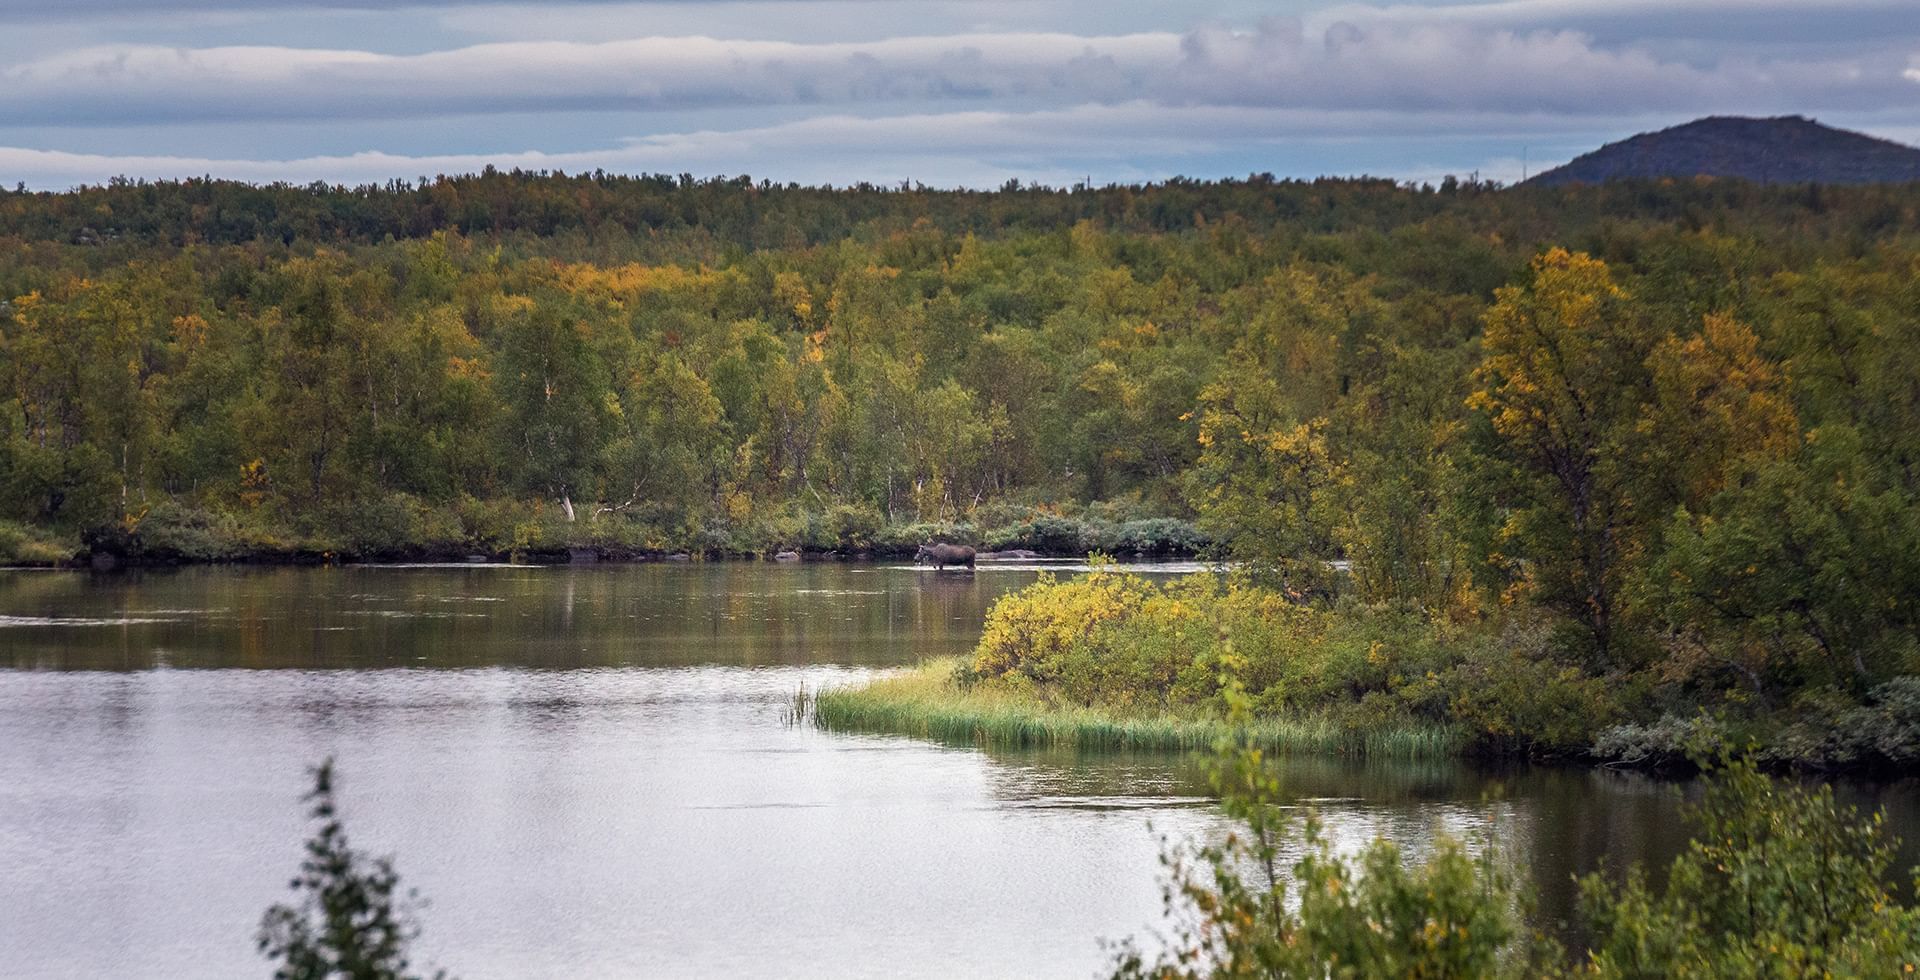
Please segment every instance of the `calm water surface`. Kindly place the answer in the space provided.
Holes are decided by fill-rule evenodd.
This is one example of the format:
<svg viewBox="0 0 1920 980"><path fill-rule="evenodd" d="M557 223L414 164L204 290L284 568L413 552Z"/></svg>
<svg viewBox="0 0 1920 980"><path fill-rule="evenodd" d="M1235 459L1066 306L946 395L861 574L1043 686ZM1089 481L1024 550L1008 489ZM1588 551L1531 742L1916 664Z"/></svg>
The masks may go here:
<svg viewBox="0 0 1920 980"><path fill-rule="evenodd" d="M299 803L309 764L336 757L349 833L358 847L396 855L403 880L430 898L419 957L469 978L650 975L1093 976L1108 958L1099 941L1144 933L1158 919L1158 840L1220 831L1191 767L1163 755L986 752L895 737L829 734L785 723L796 688L856 682L879 670L971 648L988 603L1035 578L1031 566L946 575L889 566L715 564L536 568L489 566L191 570L111 576L0 571L0 971L9 977L265 975L250 940L262 909L283 897L307 828ZM1672 788L1635 776L1598 772L1435 765L1358 766L1317 759L1290 763L1286 786L1348 846L1385 833L1418 853L1437 831L1488 833L1537 886L1544 920L1566 914L1570 875L1608 861L1666 860L1684 840ZM1860 800L1886 803L1904 836L1918 837L1911 787L1849 788Z"/></svg>

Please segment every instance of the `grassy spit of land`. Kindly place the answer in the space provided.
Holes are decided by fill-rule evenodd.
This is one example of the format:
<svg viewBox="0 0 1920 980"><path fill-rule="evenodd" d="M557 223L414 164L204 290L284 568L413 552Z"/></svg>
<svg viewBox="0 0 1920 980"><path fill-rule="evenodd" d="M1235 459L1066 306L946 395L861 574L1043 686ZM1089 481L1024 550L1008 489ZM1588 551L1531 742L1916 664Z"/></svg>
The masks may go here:
<svg viewBox="0 0 1920 980"><path fill-rule="evenodd" d="M885 731L944 741L1020 747L1075 747L1095 749L1188 751L1210 748L1224 736L1241 733L1247 742L1268 752L1435 759L1460 753L1466 741L1453 725L1412 723L1371 732L1345 728L1331 717L1261 718L1240 725L1206 709L1120 709L1097 704L1070 705L1050 702L1029 691L963 681L968 663L960 658L936 658L858 687L830 688L819 693L813 705L815 720L828 730Z"/></svg>
<svg viewBox="0 0 1920 980"><path fill-rule="evenodd" d="M1533 609L1515 609L1457 622L1416 610L1343 601L1319 602L1251 582L1242 574L1202 573L1162 583L1108 567L1075 579L1043 579L996 602L969 656L931 660L859 687L831 689L818 694L815 717L827 729L883 731L991 745L1183 750L1206 748L1233 732L1268 752L1379 757L1510 756L1652 767L1686 765L1719 745L1741 746L1762 763L1786 768L1909 770L1920 748L1911 736L1920 717L1920 682L1898 677L1870 688L1858 700L1764 705L1704 698L1696 686L1675 682L1662 668L1595 670L1566 653L1567 623Z"/></svg>

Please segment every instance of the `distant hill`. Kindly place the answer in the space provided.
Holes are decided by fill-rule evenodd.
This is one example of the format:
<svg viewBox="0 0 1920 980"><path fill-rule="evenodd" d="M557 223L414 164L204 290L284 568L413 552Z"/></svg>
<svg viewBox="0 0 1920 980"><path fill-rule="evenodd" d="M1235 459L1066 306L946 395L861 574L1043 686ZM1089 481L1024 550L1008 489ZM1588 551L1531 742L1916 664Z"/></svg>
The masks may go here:
<svg viewBox="0 0 1920 980"><path fill-rule="evenodd" d="M1797 115L1771 118L1710 117L1606 145L1526 181L1535 185L1596 184L1615 179L1709 176L1740 178L1768 184L1796 183L1859 184L1920 181L1920 149L1850 131L1833 128Z"/></svg>

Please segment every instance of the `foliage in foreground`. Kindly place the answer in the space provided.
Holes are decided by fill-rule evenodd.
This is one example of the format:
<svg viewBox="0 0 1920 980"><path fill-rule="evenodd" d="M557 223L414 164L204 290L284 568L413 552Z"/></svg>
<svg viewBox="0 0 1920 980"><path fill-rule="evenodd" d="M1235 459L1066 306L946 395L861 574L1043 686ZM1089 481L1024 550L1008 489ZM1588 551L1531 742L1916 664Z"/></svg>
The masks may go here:
<svg viewBox="0 0 1920 980"><path fill-rule="evenodd" d="M1887 888L1897 843L1885 833L1882 813L1863 818L1851 807L1840 807L1829 784L1810 789L1769 779L1748 760L1725 766L1709 781L1705 801L1693 812L1697 835L1670 869L1665 890L1652 889L1642 868L1632 868L1620 887L1597 873L1581 881L1583 912L1596 940L1577 973L1601 977L1724 977L1889 976L1912 972L1920 958L1920 908L1902 901Z"/></svg>
<svg viewBox="0 0 1920 980"><path fill-rule="evenodd" d="M413 913L423 903L413 891L398 895L399 880L390 858L370 858L350 847L337 811L331 759L314 768L314 788L305 798L312 803L311 817L320 825L306 845L306 857L290 887L301 897L296 904L275 904L264 915L255 941L261 953L276 963L275 980L411 980L407 948L420 932Z"/></svg>
<svg viewBox="0 0 1920 980"><path fill-rule="evenodd" d="M1487 977L1505 973L1524 950L1512 948L1520 935L1515 884L1487 852L1472 857L1458 840L1442 839L1425 861L1411 866L1391 841L1377 839L1352 860L1337 854L1311 814L1301 822L1305 854L1283 872L1282 853L1290 829L1278 781L1256 747L1223 739L1212 773L1213 785L1236 828L1224 841L1164 855L1170 876L1162 892L1172 929L1168 949L1151 961L1131 943L1123 946L1115 964L1114 977Z"/></svg>
<svg viewBox="0 0 1920 980"><path fill-rule="evenodd" d="M1304 854L1283 873L1280 860L1290 830L1277 780L1245 741L1222 740L1213 766L1214 785L1237 828L1223 842L1168 852L1165 903L1171 931L1165 950L1151 960L1130 942L1113 965L1115 977L1491 977L1712 978L1865 977L1910 974L1920 960L1920 911L1887 887L1894 849L1878 813L1866 818L1835 803L1830 786L1809 789L1768 778L1749 761L1725 762L1710 775L1703 803L1689 811L1697 836L1670 868L1665 889L1653 889L1642 867L1631 868L1622 885L1598 873L1582 880L1581 925L1592 946L1573 958L1524 926L1524 896L1490 850L1471 857L1461 842L1443 837L1424 861L1410 864L1390 842L1378 839L1352 858L1334 853L1310 814L1299 827Z"/></svg>

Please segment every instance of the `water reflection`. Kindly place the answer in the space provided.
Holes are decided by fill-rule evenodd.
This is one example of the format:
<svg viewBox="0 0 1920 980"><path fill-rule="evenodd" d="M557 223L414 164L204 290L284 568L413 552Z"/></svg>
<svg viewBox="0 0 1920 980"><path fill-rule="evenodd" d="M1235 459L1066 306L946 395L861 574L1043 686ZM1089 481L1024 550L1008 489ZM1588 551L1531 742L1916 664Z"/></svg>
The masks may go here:
<svg viewBox="0 0 1920 980"><path fill-rule="evenodd" d="M788 727L784 713L796 687L856 682L878 669L971 646L987 603L1034 572L950 575L859 565L196 570L129 576L0 574L0 718L0 938L8 976L258 975L250 930L300 857L302 767L336 755L353 832L363 846L398 854L405 878L433 898L423 952L466 977L679 974L1090 975L1105 959L1097 939L1143 934L1159 917L1159 842L1224 832L1193 762L1155 754L1002 751ZM1607 861L1666 860L1683 839L1670 786L1618 773L1304 758L1285 761L1286 794L1323 815L1332 839L1348 849L1384 833L1419 855L1441 830L1490 841L1535 885L1544 922L1567 915L1571 876ZM1911 786L1848 789L1893 806L1895 827L1914 837Z"/></svg>
<svg viewBox="0 0 1920 980"><path fill-rule="evenodd" d="M606 666L767 665L823 662L890 665L966 649L987 605L1002 592L1032 582L1037 572L998 570L971 575L935 575L920 569L840 564L789 566L714 564L568 567L471 566L215 569L157 571L111 576L0 572L0 668L134 670L157 666L274 668L507 665L559 669Z"/></svg>

